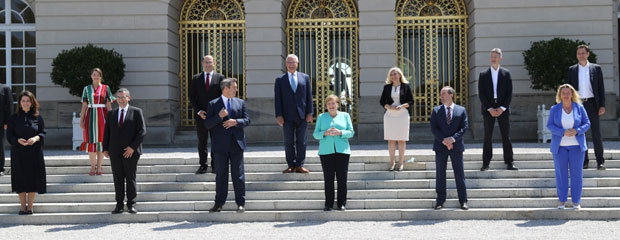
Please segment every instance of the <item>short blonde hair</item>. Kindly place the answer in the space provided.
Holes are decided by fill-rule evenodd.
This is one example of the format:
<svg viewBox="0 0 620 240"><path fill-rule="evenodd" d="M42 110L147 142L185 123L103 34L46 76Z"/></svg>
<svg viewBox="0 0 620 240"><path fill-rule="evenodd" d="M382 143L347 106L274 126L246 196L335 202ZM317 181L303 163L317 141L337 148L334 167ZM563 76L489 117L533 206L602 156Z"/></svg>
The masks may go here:
<svg viewBox="0 0 620 240"><path fill-rule="evenodd" d="M394 71L396 71L401 77L400 81L405 84L409 84L408 80L405 77L401 69L397 67L392 67L388 72L386 80L386 84L392 84L392 79L391 81L390 74Z"/></svg>
<svg viewBox="0 0 620 240"><path fill-rule="evenodd" d="M559 86L556 95L556 103L558 103L562 102L561 95L561 93L562 89L567 88L571 90L572 96L572 102L581 103L580 97L578 93L572 85L568 84L564 84Z"/></svg>
<svg viewBox="0 0 620 240"><path fill-rule="evenodd" d="M325 100L325 104L326 104L331 101L336 101L334 102L338 103L340 102L340 98L337 96L333 94L330 94L332 95L327 96Z"/></svg>

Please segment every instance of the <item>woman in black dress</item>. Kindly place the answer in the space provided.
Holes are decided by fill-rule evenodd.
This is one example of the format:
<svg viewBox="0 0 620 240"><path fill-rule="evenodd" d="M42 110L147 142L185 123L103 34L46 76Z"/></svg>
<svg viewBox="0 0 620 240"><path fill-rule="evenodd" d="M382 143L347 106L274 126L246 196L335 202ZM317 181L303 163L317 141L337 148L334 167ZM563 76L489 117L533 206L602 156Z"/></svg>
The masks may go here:
<svg viewBox="0 0 620 240"><path fill-rule="evenodd" d="M46 178L45 167L42 148L45 132L43 119L39 114L39 105L33 94L28 91L23 91L19 97L19 104L17 112L10 117L7 125L7 139L11 146L11 175L12 191L18 193L21 205L19 215L30 215L33 211L33 205L36 193L42 194L46 192Z"/></svg>

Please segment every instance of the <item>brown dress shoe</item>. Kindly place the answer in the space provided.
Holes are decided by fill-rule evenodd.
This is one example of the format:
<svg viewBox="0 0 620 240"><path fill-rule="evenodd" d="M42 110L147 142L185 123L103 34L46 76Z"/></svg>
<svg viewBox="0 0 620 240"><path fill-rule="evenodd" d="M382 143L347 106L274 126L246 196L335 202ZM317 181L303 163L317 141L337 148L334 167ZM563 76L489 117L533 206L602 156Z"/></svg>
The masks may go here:
<svg viewBox="0 0 620 240"><path fill-rule="evenodd" d="M309 170L306 169L302 167L296 167L295 171L298 173L309 173Z"/></svg>
<svg viewBox="0 0 620 240"><path fill-rule="evenodd" d="M295 168L294 167L290 167L282 171L284 173L293 173L295 172Z"/></svg>

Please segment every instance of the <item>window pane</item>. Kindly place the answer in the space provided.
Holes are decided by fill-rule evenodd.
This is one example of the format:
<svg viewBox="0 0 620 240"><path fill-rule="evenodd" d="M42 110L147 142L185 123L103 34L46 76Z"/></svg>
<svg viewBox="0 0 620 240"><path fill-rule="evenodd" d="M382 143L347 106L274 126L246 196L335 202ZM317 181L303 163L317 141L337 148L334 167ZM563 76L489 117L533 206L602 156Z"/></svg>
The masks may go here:
<svg viewBox="0 0 620 240"><path fill-rule="evenodd" d="M32 66L36 65L36 50L32 49L27 49L29 50L25 50L26 55L25 60L25 65L32 65Z"/></svg>
<svg viewBox="0 0 620 240"><path fill-rule="evenodd" d="M6 48L6 44L5 35L6 32L2 31L0 33L0 48Z"/></svg>
<svg viewBox="0 0 620 240"><path fill-rule="evenodd" d="M24 72L23 68L12 68L12 79L11 83L14 84L22 84L24 83L23 76L24 78L23 70Z"/></svg>
<svg viewBox="0 0 620 240"><path fill-rule="evenodd" d="M0 1L0 10L5 10L5 2L4 1Z"/></svg>
<svg viewBox="0 0 620 240"><path fill-rule="evenodd" d="M19 24L23 23L23 21L21 15L13 11L11 13L11 22L15 24Z"/></svg>
<svg viewBox="0 0 620 240"><path fill-rule="evenodd" d="M36 45L35 37L36 35L34 31L30 31L28 32L24 32L25 34L25 46L28 47L35 47ZM2 36L4 36L3 34Z"/></svg>
<svg viewBox="0 0 620 240"><path fill-rule="evenodd" d="M23 50L12 50L12 57L11 55L12 61L12 65L23 65Z"/></svg>
<svg viewBox="0 0 620 240"><path fill-rule="evenodd" d="M0 83L5 84L6 84L6 68L0 68Z"/></svg>
<svg viewBox="0 0 620 240"><path fill-rule="evenodd" d="M31 9L29 8L24 12L22 13L22 17L24 21L24 23L35 23L35 18L33 13Z"/></svg>
<svg viewBox="0 0 620 240"><path fill-rule="evenodd" d="M13 99L16 100L19 95L23 90L23 86L21 85L13 85L11 86L13 94Z"/></svg>
<svg viewBox="0 0 620 240"><path fill-rule="evenodd" d="M26 83L30 83L35 84L36 82L36 68L34 67L28 67L26 68L25 69L25 81Z"/></svg>
<svg viewBox="0 0 620 240"><path fill-rule="evenodd" d="M6 50L0 50L0 66L6 66Z"/></svg>
<svg viewBox="0 0 620 240"><path fill-rule="evenodd" d="M36 85L27 85L25 86L26 90L27 90L33 93L35 96L36 98Z"/></svg>
<svg viewBox="0 0 620 240"><path fill-rule="evenodd" d="M11 7L13 11L20 12L28 6L28 5L21 0L12 0L11 3Z"/></svg>
<svg viewBox="0 0 620 240"><path fill-rule="evenodd" d="M6 19L5 16L4 11L0 11L0 23L6 23Z"/></svg>
<svg viewBox="0 0 620 240"><path fill-rule="evenodd" d="M11 39L12 45L10 45L14 48L21 48L25 45L23 45L24 40L23 34L24 36L23 32L11 32Z"/></svg>

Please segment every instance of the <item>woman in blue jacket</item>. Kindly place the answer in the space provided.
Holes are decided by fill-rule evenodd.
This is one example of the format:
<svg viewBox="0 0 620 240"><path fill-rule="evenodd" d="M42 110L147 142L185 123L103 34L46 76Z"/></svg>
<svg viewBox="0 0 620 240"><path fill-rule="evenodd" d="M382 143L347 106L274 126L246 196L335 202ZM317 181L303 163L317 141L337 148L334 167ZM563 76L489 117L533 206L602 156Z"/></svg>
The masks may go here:
<svg viewBox="0 0 620 240"><path fill-rule="evenodd" d="M323 171L324 179L325 199L326 197L324 211L328 211L332 210L334 201L334 177L337 177L338 190L337 209L343 211L346 209L347 187L347 178L350 153L350 147L348 139L354 136L354 130L349 113L338 111L340 99L335 95L331 95L326 98L326 104L328 111L319 115L316 122L316 127L313 135L315 139L320 140L319 145L319 155Z"/></svg>
<svg viewBox="0 0 620 240"><path fill-rule="evenodd" d="M578 92L569 84L559 85L556 97L557 104L551 107L547 127L552 133L552 137L550 150L553 154L554 160L556 180L556 187L559 200L558 209L564 209L568 196L568 189L569 183L568 178L570 170L571 197L574 209L580 209L581 205L583 164L585 151L587 150L585 134L590 127L590 123L585 109L581 103Z"/></svg>

